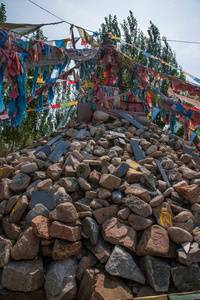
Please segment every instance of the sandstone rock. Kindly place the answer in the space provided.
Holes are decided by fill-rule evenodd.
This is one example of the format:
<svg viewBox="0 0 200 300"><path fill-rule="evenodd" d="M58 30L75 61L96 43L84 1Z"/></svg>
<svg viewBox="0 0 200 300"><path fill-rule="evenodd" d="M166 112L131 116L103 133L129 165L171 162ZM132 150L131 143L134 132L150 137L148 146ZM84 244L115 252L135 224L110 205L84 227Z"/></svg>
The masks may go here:
<svg viewBox="0 0 200 300"><path fill-rule="evenodd" d="M40 238L49 239L50 239L50 222L47 217L42 216L38 216L34 218L33 218L31 222L32 230L33 228L33 233Z"/></svg>
<svg viewBox="0 0 200 300"><path fill-rule="evenodd" d="M99 121L106 122L109 118L109 114L101 111L96 110L98 111L95 111L93 114L93 118L96 120L94 121Z"/></svg>
<svg viewBox="0 0 200 300"><path fill-rule="evenodd" d="M128 220L132 228L137 231L141 231L146 229L147 228L152 225L152 221L151 220L137 215L132 213L132 214L129 215Z"/></svg>
<svg viewBox="0 0 200 300"><path fill-rule="evenodd" d="M10 178L12 175L14 171L14 168L13 167L8 165L4 165L3 167L0 167L0 180L3 178Z"/></svg>
<svg viewBox="0 0 200 300"><path fill-rule="evenodd" d="M103 187L107 188L111 190L118 189L120 185L121 181L121 179L113 175L109 174L103 174L100 179L99 184Z"/></svg>
<svg viewBox="0 0 200 300"><path fill-rule="evenodd" d="M157 221L158 224L162 226L166 229L171 228L169 227L173 226L173 215L169 204L164 202L161 206L157 207L153 210L154 216L156 217Z"/></svg>
<svg viewBox="0 0 200 300"><path fill-rule="evenodd" d="M108 189L104 188L100 188L96 191L98 191L98 198L103 199L107 198L111 196L111 191Z"/></svg>
<svg viewBox="0 0 200 300"><path fill-rule="evenodd" d="M105 266L105 269L110 275L117 276L131 280L144 284L145 283L145 279L143 275L141 273L135 262L130 254L121 247L117 245L118 246L115 246L110 257Z"/></svg>
<svg viewBox="0 0 200 300"><path fill-rule="evenodd" d="M166 230L162 227L158 225L152 225L152 226L146 229L145 230L137 246L136 253L136 254L140 256L147 255L163 256L167 255L169 248L169 238Z"/></svg>
<svg viewBox="0 0 200 300"><path fill-rule="evenodd" d="M169 288L170 276L170 266L165 262L158 258L149 255L145 255L143 259L144 264L147 278L151 285L157 293L158 292L167 292ZM165 274L164 276L162 275Z"/></svg>
<svg viewBox="0 0 200 300"><path fill-rule="evenodd" d="M22 166L21 168L21 172L27 174L33 173L34 172L38 170L38 167L36 163L34 162L32 163L30 163Z"/></svg>
<svg viewBox="0 0 200 300"><path fill-rule="evenodd" d="M102 231L103 237L105 241L111 243L111 244L120 245L134 252L135 252L137 242L137 238L135 230L132 227L121 224L117 219L118 218L112 218L103 223L102 227Z"/></svg>
<svg viewBox="0 0 200 300"><path fill-rule="evenodd" d="M104 222L112 217L116 217L119 210L118 206L116 205L110 205L109 207L105 207L97 209L93 212L94 217L98 223L99 224L103 224Z"/></svg>
<svg viewBox="0 0 200 300"><path fill-rule="evenodd" d="M13 196L7 201L7 203L5 211L6 214L9 214L12 209L18 200L19 198L19 196L17 195Z"/></svg>
<svg viewBox="0 0 200 300"><path fill-rule="evenodd" d="M194 243L196 242L192 243L190 249L188 253L185 252L183 248L181 248L177 249L179 262L182 264L187 265L191 265L193 263L199 262L200 260L200 249L198 243Z"/></svg>
<svg viewBox="0 0 200 300"><path fill-rule="evenodd" d="M191 212L187 211L182 211L184 212L181 212L173 218L173 221L178 222L186 222L190 219L193 219L193 216Z"/></svg>
<svg viewBox="0 0 200 300"><path fill-rule="evenodd" d="M55 238L67 240L73 242L77 242L75 241L81 240L81 236L82 228L81 226L75 226L67 225L67 224L56 221L55 221L51 223L50 236Z"/></svg>
<svg viewBox="0 0 200 300"><path fill-rule="evenodd" d="M47 299L52 300L70 299L74 299L76 296L77 290L76 275L77 265L73 259L69 258L68 259L61 261L55 261L51 263L47 271L45 281L45 290L47 298Z"/></svg>
<svg viewBox="0 0 200 300"><path fill-rule="evenodd" d="M78 215L76 210L73 204L71 203L60 203L49 215L49 220L53 220L60 221L65 223L69 223L74 222L78 219Z"/></svg>
<svg viewBox="0 0 200 300"><path fill-rule="evenodd" d="M128 163L124 162L122 162L115 170L112 174L113 175L121 178L122 177L126 174L130 167Z"/></svg>
<svg viewBox="0 0 200 300"><path fill-rule="evenodd" d="M77 166L76 171L77 177L83 177L85 179L90 175L91 171L90 166L86 164L82 163L81 163Z"/></svg>
<svg viewBox="0 0 200 300"><path fill-rule="evenodd" d="M10 255L10 251L14 242L14 241L7 238L5 237L7 236L0 235L0 268L4 268L10 261L11 257Z"/></svg>
<svg viewBox="0 0 200 300"><path fill-rule="evenodd" d="M94 266L98 261L96 257L93 254L89 253L89 255L83 257L80 261L78 265L78 268L76 274L76 278L80 281L81 281L84 274L85 270L90 268Z"/></svg>
<svg viewBox="0 0 200 300"><path fill-rule="evenodd" d="M80 186L80 187L87 191L90 191L91 190L91 186L90 185L84 178L80 177L78 178L78 182Z"/></svg>
<svg viewBox="0 0 200 300"><path fill-rule="evenodd" d="M110 256L111 252L110 250L105 243L101 236L100 235L98 241L96 245L93 245L90 241L86 240L84 242L85 246L90 250L101 263L105 263L108 259Z"/></svg>
<svg viewBox="0 0 200 300"><path fill-rule="evenodd" d="M143 200L148 203L151 199L151 197L149 193L149 192L141 187L131 186L130 186L125 190L125 194L131 194L137 196Z"/></svg>
<svg viewBox="0 0 200 300"><path fill-rule="evenodd" d="M138 197L130 194L124 198L123 199L123 204L130 208L132 211L140 216L145 217L150 216L152 213L152 209L149 204L142 200Z"/></svg>
<svg viewBox="0 0 200 300"><path fill-rule="evenodd" d="M176 227L171 227L168 229L168 233L171 240L178 244L181 244L185 242L191 242L193 239L192 235L190 233L183 229Z"/></svg>
<svg viewBox="0 0 200 300"><path fill-rule="evenodd" d="M9 179L5 178L6 179L2 179L0 183L0 201L5 200L7 200L13 196L13 195L9 188L9 184L11 181Z"/></svg>
<svg viewBox="0 0 200 300"><path fill-rule="evenodd" d="M124 220L128 218L131 213L131 210L127 207L122 208L121 210L119 210L117 215L120 219Z"/></svg>
<svg viewBox="0 0 200 300"><path fill-rule="evenodd" d="M89 178L89 180L90 182L99 183L101 177L101 173L95 170L94 170L90 173Z"/></svg>
<svg viewBox="0 0 200 300"><path fill-rule="evenodd" d="M14 291L19 291L26 292L35 291L42 287L44 283L44 275L43 264L41 259L37 260L17 261L14 261L9 264L3 269L2 278L2 286Z"/></svg>
<svg viewBox="0 0 200 300"><path fill-rule="evenodd" d="M19 192L25 190L28 186L30 182L31 178L27 175L22 173L17 174L13 179L12 179L8 185L11 191L15 192Z"/></svg>
<svg viewBox="0 0 200 300"><path fill-rule="evenodd" d="M19 236L22 232L21 227L19 225L12 223L9 222L9 216L7 216L2 219L2 225L4 230L7 237L13 240L17 240L19 237Z"/></svg>
<svg viewBox="0 0 200 300"><path fill-rule="evenodd" d="M154 207L158 207L164 200L164 199L163 195L158 195L160 196L157 196L150 201L149 204L150 206L154 208Z"/></svg>
<svg viewBox="0 0 200 300"><path fill-rule="evenodd" d="M61 174L62 170L59 165L60 164L55 164L47 168L46 173L53 181L59 179Z"/></svg>
<svg viewBox="0 0 200 300"><path fill-rule="evenodd" d="M48 217L49 215L49 211L45 206L40 203L38 204L36 204L33 209L28 212L26 216L26 220L30 222L33 221L31 220L38 216Z"/></svg>
<svg viewBox="0 0 200 300"><path fill-rule="evenodd" d="M25 195L23 196L17 201L10 214L9 220L11 223L15 223L19 222L19 221L21 218L23 214L28 206L29 203L27 198Z"/></svg>
<svg viewBox="0 0 200 300"><path fill-rule="evenodd" d="M52 254L53 260L65 260L70 257L78 254L82 249L82 243L79 241L78 241L74 243L69 242L64 240L60 240L56 239L54 243Z"/></svg>
<svg viewBox="0 0 200 300"><path fill-rule="evenodd" d="M60 184L62 186L66 189L67 192L73 192L77 191L79 187L77 179L74 177L65 177L67 178L62 178Z"/></svg>
<svg viewBox="0 0 200 300"><path fill-rule="evenodd" d="M200 187L198 185L194 184L190 185L187 185L180 187L176 189L178 193L179 193L185 198L193 205L195 203L200 203Z"/></svg>
<svg viewBox="0 0 200 300"><path fill-rule="evenodd" d="M30 227L23 233L22 233L14 246L11 250L11 255L14 260L30 259L34 259L37 255L39 250L39 239L36 235L35 236L31 227Z"/></svg>
<svg viewBox="0 0 200 300"><path fill-rule="evenodd" d="M52 181L49 177L49 179L46 179L42 181L37 185L37 189L40 191L48 191L52 189Z"/></svg>
<svg viewBox="0 0 200 300"><path fill-rule="evenodd" d="M85 300L92 299L90 300L101 299L107 299L111 300L122 299L132 299L132 295L131 291L120 279L113 277L112 277L107 274L96 269L95 270L91 269L87 269L84 274L84 276L81 282L80 288L77 295L77 300Z"/></svg>

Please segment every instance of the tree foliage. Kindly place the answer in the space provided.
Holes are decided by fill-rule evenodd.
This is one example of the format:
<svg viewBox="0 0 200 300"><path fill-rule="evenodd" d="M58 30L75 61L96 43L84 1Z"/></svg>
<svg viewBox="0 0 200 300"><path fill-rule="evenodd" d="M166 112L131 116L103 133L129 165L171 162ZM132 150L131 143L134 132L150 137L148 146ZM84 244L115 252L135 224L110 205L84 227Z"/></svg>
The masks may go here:
<svg viewBox="0 0 200 300"><path fill-rule="evenodd" d="M122 43L118 44L118 48L136 62L146 66L155 70L161 73L168 74L184 79L184 76L179 73L175 68L180 67L177 62L175 54L168 43L166 37L161 38L159 29L151 20L146 36L138 27L137 19L134 16L133 12L130 10L128 16L119 26L116 15L112 16L105 17L105 22L101 24L100 33L112 32L112 35L122 38L126 43ZM142 52L133 47L127 44L127 43L135 46L150 54L155 56L168 63L174 66L174 68L161 63L160 61L148 57L142 54ZM159 88L165 95L169 86L168 82L165 80L156 82L156 87ZM115 45L118 41L114 41Z"/></svg>

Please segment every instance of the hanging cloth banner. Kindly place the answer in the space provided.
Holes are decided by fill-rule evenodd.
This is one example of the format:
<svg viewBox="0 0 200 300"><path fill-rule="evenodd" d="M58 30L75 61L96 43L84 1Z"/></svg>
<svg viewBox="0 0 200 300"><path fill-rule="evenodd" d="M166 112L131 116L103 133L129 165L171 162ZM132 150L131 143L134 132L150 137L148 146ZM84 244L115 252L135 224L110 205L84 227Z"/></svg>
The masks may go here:
<svg viewBox="0 0 200 300"><path fill-rule="evenodd" d="M28 109L27 112L36 112L50 109L61 108L72 106L77 104L79 102L77 101L72 101L68 102L59 104L51 105L38 108L32 109ZM10 118L12 117L8 114L3 114L5 115L0 115L0 119L3 120ZM16 115L12 116L15 117L15 116Z"/></svg>
<svg viewBox="0 0 200 300"><path fill-rule="evenodd" d="M192 75L186 72L182 71L183 74L187 75L193 79L195 81L200 84L200 79L195 77L195 76Z"/></svg>
<svg viewBox="0 0 200 300"><path fill-rule="evenodd" d="M0 112L3 112L5 109L5 107L2 96L3 84L3 67L1 67L0 70Z"/></svg>
<svg viewBox="0 0 200 300"><path fill-rule="evenodd" d="M174 133L177 133L179 129L183 126L182 124L176 121L176 125L174 127Z"/></svg>
<svg viewBox="0 0 200 300"><path fill-rule="evenodd" d="M152 113L151 117L155 119L156 117L160 111L160 109L156 107L154 107Z"/></svg>
<svg viewBox="0 0 200 300"><path fill-rule="evenodd" d="M50 25L55 25L60 24L65 22L63 21L59 22L50 23L36 24L28 24L12 23L0 22L0 27L3 28L12 30L16 33L21 34L19 35L24 35L35 32L37 30L41 27L43 26Z"/></svg>
<svg viewBox="0 0 200 300"><path fill-rule="evenodd" d="M193 131L190 135L190 141L193 141L197 134L194 132Z"/></svg>
<svg viewBox="0 0 200 300"><path fill-rule="evenodd" d="M76 27L78 30L79 34L82 39L84 43L88 43L89 44L93 47L99 47L100 45L95 41L93 37L88 34L83 28L76 26Z"/></svg>

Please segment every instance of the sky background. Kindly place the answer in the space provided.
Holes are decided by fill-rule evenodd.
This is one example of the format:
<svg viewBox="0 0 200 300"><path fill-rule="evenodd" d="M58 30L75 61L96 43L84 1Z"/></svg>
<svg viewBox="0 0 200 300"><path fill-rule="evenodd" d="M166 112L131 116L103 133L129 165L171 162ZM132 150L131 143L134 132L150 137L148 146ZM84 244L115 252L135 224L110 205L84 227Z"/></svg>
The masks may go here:
<svg viewBox="0 0 200 300"><path fill-rule="evenodd" d="M104 22L104 17L110 14L113 16L116 15L119 23L126 19L129 14L129 10L132 10L134 16L137 20L139 29L140 28L146 36L150 20L159 28L161 37L164 36L171 40L191 41L200 42L200 0L124 0L120 1L112 0L100 0L102 1L86 0L33 0L34 2L50 11L62 19L79 26L94 31L98 31L102 22ZM27 0L4 0L0 2L6 5L7 22L14 23L46 23L59 21L58 19L33 4ZM183 70L199 78L200 78L200 61L199 57L200 49L200 44L193 44L169 42L170 46L176 53L176 57ZM48 37L48 40L63 39L70 36L68 23L58 25L42 27L44 35ZM186 78L192 82L192 79ZM77 33L75 36L79 36Z"/></svg>

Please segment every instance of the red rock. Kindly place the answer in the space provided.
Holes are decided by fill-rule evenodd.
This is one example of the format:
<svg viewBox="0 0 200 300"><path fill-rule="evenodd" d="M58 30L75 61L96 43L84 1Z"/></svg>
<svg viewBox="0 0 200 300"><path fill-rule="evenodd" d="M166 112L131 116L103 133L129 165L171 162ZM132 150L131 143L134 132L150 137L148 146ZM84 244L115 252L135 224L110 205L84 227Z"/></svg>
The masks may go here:
<svg viewBox="0 0 200 300"><path fill-rule="evenodd" d="M112 217L116 217L119 210L118 206L116 205L110 205L110 206L97 209L93 212L93 214L95 218L99 224L103 224L104 222Z"/></svg>
<svg viewBox="0 0 200 300"><path fill-rule="evenodd" d="M200 187L198 185L194 184L190 185L181 186L175 190L179 193L193 205L195 203L200 203Z"/></svg>
<svg viewBox="0 0 200 300"><path fill-rule="evenodd" d="M23 233L22 233L14 246L11 250L11 255L14 260L29 259L33 259L37 256L39 249L39 239L36 235L35 236L31 227L30 227Z"/></svg>
<svg viewBox="0 0 200 300"><path fill-rule="evenodd" d="M80 240L81 240L81 238L82 226L71 226L60 222L54 221L53 223L52 221L51 227L50 236L55 238L67 240L73 242Z"/></svg>
<svg viewBox="0 0 200 300"><path fill-rule="evenodd" d="M113 300L122 299L126 300L134 298L133 297L133 296L130 289L124 283L124 282L119 279L109 275L96 269L95 270L91 269L86 269L82 280L80 286L76 299L79 300Z"/></svg>
<svg viewBox="0 0 200 300"><path fill-rule="evenodd" d="M12 223L18 223L21 218L23 214L28 206L29 203L27 198L24 194L16 203L11 212L10 215L9 221Z"/></svg>
<svg viewBox="0 0 200 300"><path fill-rule="evenodd" d="M102 231L103 237L105 241L116 245L120 245L134 252L135 252L137 241L137 236L136 232L132 227L128 226L125 225L119 222L118 219L113 217L105 222L102 226Z"/></svg>
<svg viewBox="0 0 200 300"><path fill-rule="evenodd" d="M167 231L162 227L158 225L152 225L152 226L146 229L143 233L142 237L139 242L137 246L136 254L140 256L145 255L165 256L168 252L169 248L169 239Z"/></svg>
<svg viewBox="0 0 200 300"><path fill-rule="evenodd" d="M69 203L60 203L49 215L49 220L53 220L60 221L66 223L71 223L75 222L78 218L78 215L76 210L73 204Z"/></svg>
<svg viewBox="0 0 200 300"><path fill-rule="evenodd" d="M56 239L54 243L52 254L54 260L64 260L71 256L77 255L82 249L82 244L80 241L73 243L68 242L63 240L58 240Z"/></svg>
<svg viewBox="0 0 200 300"><path fill-rule="evenodd" d="M99 184L103 187L107 188L111 190L118 189L121 183L121 179L113 175L109 174L105 174L101 175L101 176Z"/></svg>
<svg viewBox="0 0 200 300"><path fill-rule="evenodd" d="M47 217L42 216L38 216L33 219L32 218L31 224L33 229L33 233L40 238L49 239L50 239L50 222Z"/></svg>

